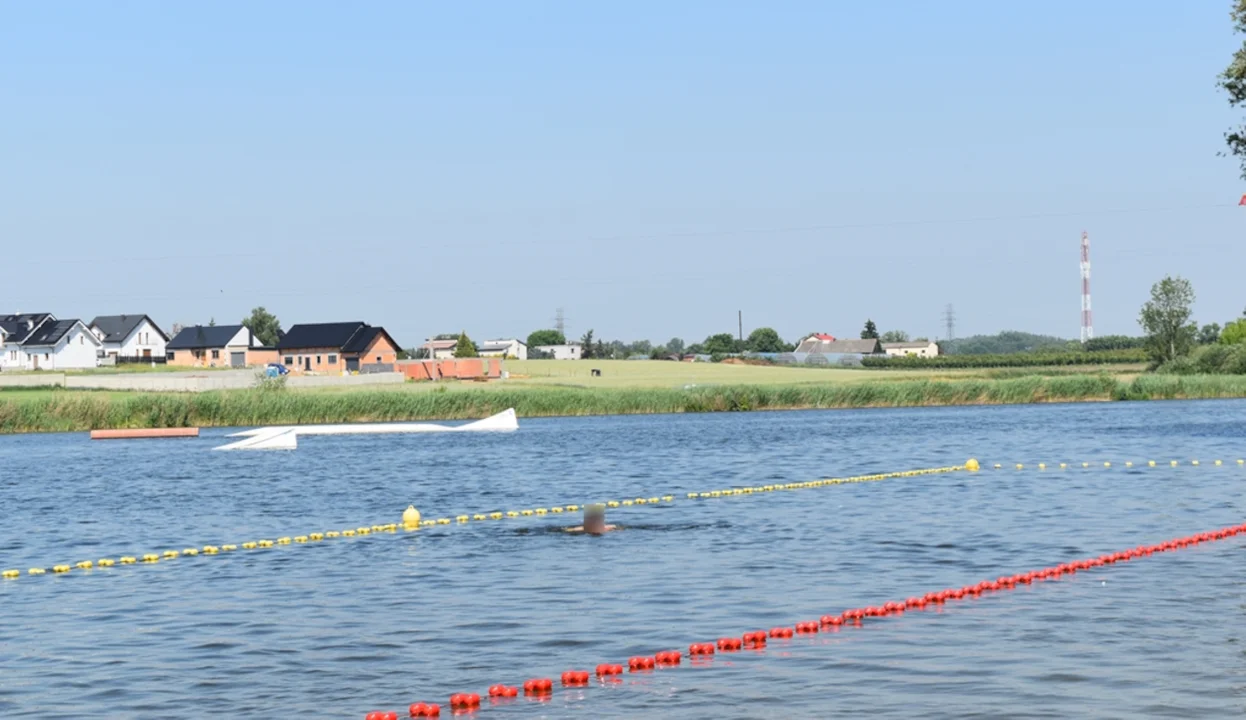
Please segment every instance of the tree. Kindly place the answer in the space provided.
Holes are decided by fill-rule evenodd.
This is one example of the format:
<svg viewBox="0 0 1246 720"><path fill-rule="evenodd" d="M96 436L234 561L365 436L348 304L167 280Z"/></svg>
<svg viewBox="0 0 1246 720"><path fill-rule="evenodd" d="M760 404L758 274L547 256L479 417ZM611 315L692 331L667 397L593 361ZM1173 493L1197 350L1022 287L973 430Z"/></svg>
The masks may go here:
<svg viewBox="0 0 1246 720"><path fill-rule="evenodd" d="M1147 336L1147 350L1153 360L1159 364L1184 356L1190 352L1197 334L1197 326L1191 321L1192 307L1195 297L1191 282L1180 277L1166 277L1151 288L1151 298L1141 309L1139 322Z"/></svg>
<svg viewBox="0 0 1246 720"><path fill-rule="evenodd" d="M1207 345L1217 343L1222 329L1218 323L1203 325L1199 331L1197 340L1199 345Z"/></svg>
<svg viewBox="0 0 1246 720"><path fill-rule="evenodd" d="M580 340L581 350L581 359L590 359L595 358L593 342L593 330L590 328Z"/></svg>
<svg viewBox="0 0 1246 720"><path fill-rule="evenodd" d="M1088 352L1130 349L1144 347L1146 343L1146 338L1117 335L1107 335L1089 339L1080 348Z"/></svg>
<svg viewBox="0 0 1246 720"><path fill-rule="evenodd" d="M428 346L421 346L408 351L411 358L416 359L429 359L430 355Z"/></svg>
<svg viewBox="0 0 1246 720"><path fill-rule="evenodd" d="M1246 106L1246 41L1240 49L1236 50L1230 63L1219 77L1219 86L1228 93L1230 107L1236 108ZM1224 135L1229 154L1239 157L1242 167L1242 177L1246 179L1246 125L1231 129ZM1236 0L1230 14L1235 33L1246 34L1246 0Z"/></svg>
<svg viewBox="0 0 1246 720"><path fill-rule="evenodd" d="M276 316L266 310L262 305L253 309L249 317L242 320L242 324L249 329L262 346L276 346L282 331L279 320Z"/></svg>
<svg viewBox="0 0 1246 720"><path fill-rule="evenodd" d="M714 355L723 355L738 352L737 347L737 339L729 333L720 333L708 337L702 345L702 351L707 354Z"/></svg>
<svg viewBox="0 0 1246 720"><path fill-rule="evenodd" d="M876 326L872 319L867 319L864 327L860 335L861 339L877 339L880 337Z"/></svg>
<svg viewBox="0 0 1246 720"><path fill-rule="evenodd" d="M216 325L214 317L210 317L210 320L208 324L209 327L213 327Z"/></svg>
<svg viewBox="0 0 1246 720"><path fill-rule="evenodd" d="M905 331L899 330L891 330L882 334L880 340L884 343L900 343L909 342L909 336Z"/></svg>
<svg viewBox="0 0 1246 720"><path fill-rule="evenodd" d="M1219 336L1219 343L1227 345L1232 345L1246 343L1246 317L1232 322L1227 323Z"/></svg>
<svg viewBox="0 0 1246 720"><path fill-rule="evenodd" d="M478 353L476 345L471 341L464 331L458 337L456 346L453 354L455 358L473 358L478 357Z"/></svg>
<svg viewBox="0 0 1246 720"><path fill-rule="evenodd" d="M553 329L546 329L532 332L527 339L527 347L532 348L541 346L556 345L562 345L566 344L566 339L563 333Z"/></svg>
<svg viewBox="0 0 1246 720"><path fill-rule="evenodd" d="M626 350L628 355L650 355L654 348L653 347L651 342L647 340L640 340L632 343Z"/></svg>
<svg viewBox="0 0 1246 720"><path fill-rule="evenodd" d="M788 348L775 329L764 327L752 331L745 342L745 349L750 352L763 353L778 353L783 352Z"/></svg>
<svg viewBox="0 0 1246 720"><path fill-rule="evenodd" d="M685 352L686 348L685 342L680 337L674 337L666 343L665 347L668 353L681 355Z"/></svg>

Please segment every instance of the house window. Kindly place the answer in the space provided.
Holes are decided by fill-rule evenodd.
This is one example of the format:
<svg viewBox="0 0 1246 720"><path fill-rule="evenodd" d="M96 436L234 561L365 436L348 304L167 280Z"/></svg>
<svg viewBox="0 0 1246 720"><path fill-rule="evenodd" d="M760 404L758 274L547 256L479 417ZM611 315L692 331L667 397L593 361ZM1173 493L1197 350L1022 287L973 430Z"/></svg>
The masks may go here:
<svg viewBox="0 0 1246 720"><path fill-rule="evenodd" d="M284 364L288 366L292 366L293 364L293 357L291 356L285 356L284 359Z"/></svg>
<svg viewBox="0 0 1246 720"><path fill-rule="evenodd" d="M219 359L220 355L220 351L215 349L211 351L211 355L213 360Z"/></svg>
<svg viewBox="0 0 1246 720"><path fill-rule="evenodd" d="M379 364L382 362L382 357L380 356L376 356L376 363Z"/></svg>
<svg viewBox="0 0 1246 720"><path fill-rule="evenodd" d="M317 355L319 356L316 356L316 364L319 365L321 364L321 356Z"/></svg>
<svg viewBox="0 0 1246 720"><path fill-rule="evenodd" d="M175 352L173 351L167 351L166 354L166 359L171 361L175 359Z"/></svg>
<svg viewBox="0 0 1246 720"><path fill-rule="evenodd" d="M337 363L337 355L331 354L332 355L328 355L328 363L332 365Z"/></svg>
<svg viewBox="0 0 1246 720"><path fill-rule="evenodd" d="M85 337L80 335L79 337L80 345L84 345L85 343Z"/></svg>

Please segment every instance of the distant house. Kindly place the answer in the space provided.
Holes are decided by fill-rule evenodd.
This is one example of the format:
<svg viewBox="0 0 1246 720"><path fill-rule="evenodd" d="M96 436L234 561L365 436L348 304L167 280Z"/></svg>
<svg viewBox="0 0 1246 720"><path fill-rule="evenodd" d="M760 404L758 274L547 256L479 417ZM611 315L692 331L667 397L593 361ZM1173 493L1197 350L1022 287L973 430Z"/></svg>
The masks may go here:
<svg viewBox="0 0 1246 720"><path fill-rule="evenodd" d="M794 352L799 353L803 353L818 352L818 348L837 341L835 337L831 335L818 333L810 336L800 341L797 346Z"/></svg>
<svg viewBox="0 0 1246 720"><path fill-rule="evenodd" d="M0 342L4 342L0 349L0 369L23 369L26 365L26 359L25 352L22 348L22 344L43 322L56 319L49 313L18 313L0 317Z"/></svg>
<svg viewBox="0 0 1246 720"><path fill-rule="evenodd" d="M244 367L263 364L276 359L275 353L270 349L262 348L249 329L241 325L216 325L208 326L196 325L184 328L166 343L166 358L169 365L193 367Z"/></svg>
<svg viewBox="0 0 1246 720"><path fill-rule="evenodd" d="M551 355L553 360L578 360L582 358L582 348L580 344L546 345L538 346L536 349L546 354Z"/></svg>
<svg viewBox="0 0 1246 720"><path fill-rule="evenodd" d="M294 371L336 374L366 370L371 366L393 365L396 361L399 347L384 328L360 322L300 324L291 326L279 342L276 349L282 363Z"/></svg>
<svg viewBox="0 0 1246 720"><path fill-rule="evenodd" d="M3 335L3 360L0 364L4 369L55 370L95 368L98 363L97 357L101 342L80 319L59 320L47 313L33 314L15 314L0 318L0 331Z"/></svg>
<svg viewBox="0 0 1246 720"><path fill-rule="evenodd" d="M487 340L478 345L478 355L482 357L494 357L511 358L519 360L526 360L528 355L526 343L517 339L502 339L498 340Z"/></svg>
<svg viewBox="0 0 1246 720"><path fill-rule="evenodd" d="M939 349L937 343L930 341L914 342L883 343L882 346L886 355L895 357L896 356L937 357L939 354Z"/></svg>
<svg viewBox="0 0 1246 720"><path fill-rule="evenodd" d="M801 341L794 353L785 353L776 357L777 361L785 363L799 363L819 365L859 366L863 357L883 354L882 346L878 339L856 339L840 340L828 335L812 335Z"/></svg>
<svg viewBox="0 0 1246 720"><path fill-rule="evenodd" d="M170 338L146 314L124 314L109 316L99 316L92 320L89 327L102 342L101 357L146 358L155 358L164 359L166 355L166 346Z"/></svg>
<svg viewBox="0 0 1246 720"><path fill-rule="evenodd" d="M457 346L457 339L428 339L422 347L426 352L427 357L431 359L449 359L454 357L454 353Z"/></svg>

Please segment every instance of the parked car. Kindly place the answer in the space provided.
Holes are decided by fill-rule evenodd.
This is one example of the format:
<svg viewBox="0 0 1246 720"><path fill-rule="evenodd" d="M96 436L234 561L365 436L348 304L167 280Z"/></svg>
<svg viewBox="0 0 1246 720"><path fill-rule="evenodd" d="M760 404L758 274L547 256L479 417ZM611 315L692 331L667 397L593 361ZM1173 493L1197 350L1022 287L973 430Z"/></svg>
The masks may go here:
<svg viewBox="0 0 1246 720"><path fill-rule="evenodd" d="M289 369L282 364L274 362L275 363L269 363L266 367L266 374L270 377L275 377L288 375Z"/></svg>

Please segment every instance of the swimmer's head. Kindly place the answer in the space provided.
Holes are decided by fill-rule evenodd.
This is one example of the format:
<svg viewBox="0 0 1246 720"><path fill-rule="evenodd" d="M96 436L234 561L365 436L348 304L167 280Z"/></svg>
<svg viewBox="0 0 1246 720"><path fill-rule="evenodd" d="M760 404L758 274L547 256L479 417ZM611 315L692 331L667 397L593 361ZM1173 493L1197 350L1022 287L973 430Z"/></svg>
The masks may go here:
<svg viewBox="0 0 1246 720"><path fill-rule="evenodd" d="M584 511L583 528L585 533L594 534L600 534L606 532L605 511L606 505L597 503L584 506Z"/></svg>

